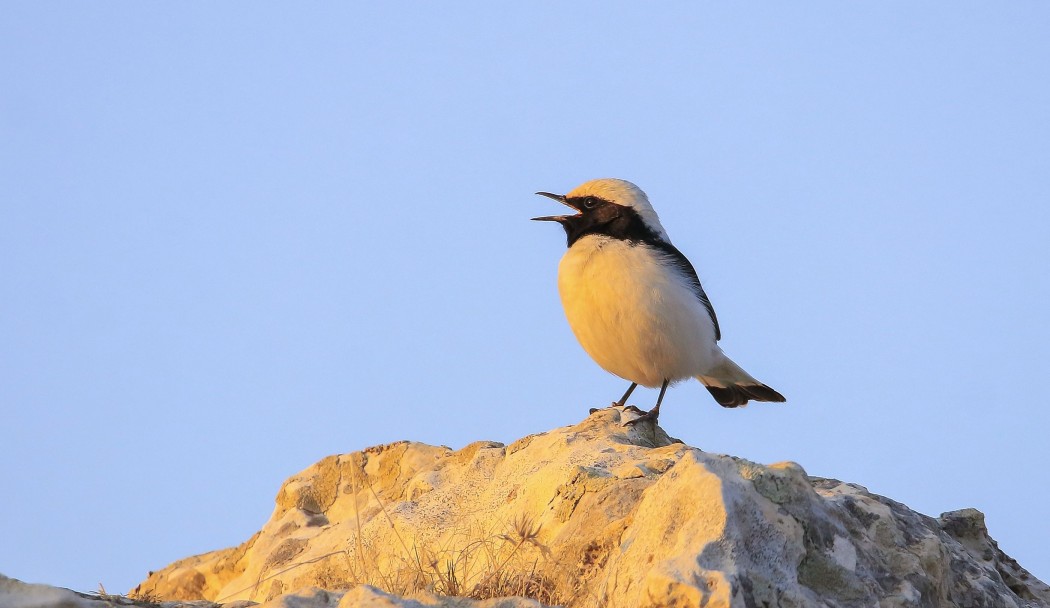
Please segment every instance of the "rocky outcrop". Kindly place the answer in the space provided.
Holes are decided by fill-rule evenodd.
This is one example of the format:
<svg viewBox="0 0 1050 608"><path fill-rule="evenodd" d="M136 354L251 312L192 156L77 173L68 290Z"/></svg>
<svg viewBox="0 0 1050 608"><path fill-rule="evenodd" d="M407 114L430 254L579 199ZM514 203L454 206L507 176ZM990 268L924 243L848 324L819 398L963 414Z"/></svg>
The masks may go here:
<svg viewBox="0 0 1050 608"><path fill-rule="evenodd" d="M0 607L7 608L100 608L105 604L96 604L92 605L86 596L67 589L38 584L29 584L0 574Z"/></svg>
<svg viewBox="0 0 1050 608"><path fill-rule="evenodd" d="M632 408L598 410L579 424L524 438L508 446L480 441L457 451L407 441L326 458L287 481L277 495L275 512L262 530L240 546L181 560L151 575L131 593L139 598L265 602L296 594L365 589L364 583L398 595L422 592L479 598L527 596L547 605L627 607L663 606L758 607L1050 607L1050 589L1002 552L988 534L981 513L971 508L931 518L854 484L810 476L795 462L763 465L686 446L650 423L623 426L639 414ZM342 593L328 594L322 602L298 595L297 606L354 605Z"/></svg>
<svg viewBox="0 0 1050 608"><path fill-rule="evenodd" d="M178 600L156 601L152 598L132 598L101 593L88 594L46 585L25 583L0 574L0 608L246 608L250 606L254 608L544 608L538 602L524 598L500 598L480 600L438 596L424 592L413 593L411 597L394 596L367 585L358 585L348 591L333 591L312 587L281 595L260 604L252 601L240 600L221 605L203 600Z"/></svg>

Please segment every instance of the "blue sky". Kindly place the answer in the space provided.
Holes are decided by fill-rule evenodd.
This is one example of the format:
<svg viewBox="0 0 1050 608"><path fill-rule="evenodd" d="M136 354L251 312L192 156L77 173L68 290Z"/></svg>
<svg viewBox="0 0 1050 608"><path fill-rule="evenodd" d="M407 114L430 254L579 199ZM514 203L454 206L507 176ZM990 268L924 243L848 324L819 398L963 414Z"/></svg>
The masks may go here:
<svg viewBox="0 0 1050 608"><path fill-rule="evenodd" d="M674 242L692 260L719 315L725 349L741 365L788 397L788 403L724 411L697 382L674 387L663 404L662 426L691 445L767 463L795 459L811 474L856 482L929 515L970 506L981 509L999 546L1044 580L1050 580L1047 466L1050 254L1050 6L1044 3L712 4L531 4L513 7L488 4L68 3L6 3L0 31L0 405L3 409L0 573L81 590L123 591L177 558L241 543L266 521L282 480L327 455L407 438L456 448L480 439L505 441L574 422L620 396L626 385L589 361L567 328L556 292L556 266L565 245L560 229L527 220L554 210L535 190L562 192L596 176L631 179L648 192ZM637 391L632 401L648 408L656 391Z"/></svg>

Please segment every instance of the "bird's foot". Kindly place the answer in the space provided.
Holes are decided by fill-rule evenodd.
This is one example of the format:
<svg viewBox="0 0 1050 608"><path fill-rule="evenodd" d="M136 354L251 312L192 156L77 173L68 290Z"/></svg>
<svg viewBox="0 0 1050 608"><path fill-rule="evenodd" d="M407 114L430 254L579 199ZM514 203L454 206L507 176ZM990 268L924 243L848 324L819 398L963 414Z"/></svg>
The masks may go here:
<svg viewBox="0 0 1050 608"><path fill-rule="evenodd" d="M626 421L622 426L633 426L644 421L651 421L654 426L657 424L659 413L659 408L655 408L648 412L642 413L639 417ZM637 411L641 412L641 410L633 406L627 406Z"/></svg>
<svg viewBox="0 0 1050 608"><path fill-rule="evenodd" d="M633 405L625 405L621 403L617 402L613 402L606 408L590 408L588 413L593 414L603 409L607 409L619 407L625 410L632 410L644 414L643 410L640 409Z"/></svg>

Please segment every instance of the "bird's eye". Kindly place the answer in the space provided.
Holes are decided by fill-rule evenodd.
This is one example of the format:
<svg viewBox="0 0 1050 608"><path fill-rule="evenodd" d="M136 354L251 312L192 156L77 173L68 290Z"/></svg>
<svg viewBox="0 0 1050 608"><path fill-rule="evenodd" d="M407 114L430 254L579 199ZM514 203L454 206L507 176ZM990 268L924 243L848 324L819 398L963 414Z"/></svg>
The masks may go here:
<svg viewBox="0 0 1050 608"><path fill-rule="evenodd" d="M584 199L583 204L584 208L591 209L595 208L598 204L598 200L593 197L588 197Z"/></svg>

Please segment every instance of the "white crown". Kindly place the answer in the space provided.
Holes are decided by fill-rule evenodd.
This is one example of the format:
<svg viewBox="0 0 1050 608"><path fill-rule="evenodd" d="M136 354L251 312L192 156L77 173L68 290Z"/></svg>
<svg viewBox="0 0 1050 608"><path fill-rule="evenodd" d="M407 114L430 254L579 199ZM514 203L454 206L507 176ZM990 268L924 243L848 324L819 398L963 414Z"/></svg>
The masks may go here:
<svg viewBox="0 0 1050 608"><path fill-rule="evenodd" d="M632 208L649 228L664 240L669 241L669 238L662 226L658 216L644 192L634 184L626 180L611 178L602 178L585 182L566 194L566 198L594 196L619 205Z"/></svg>

